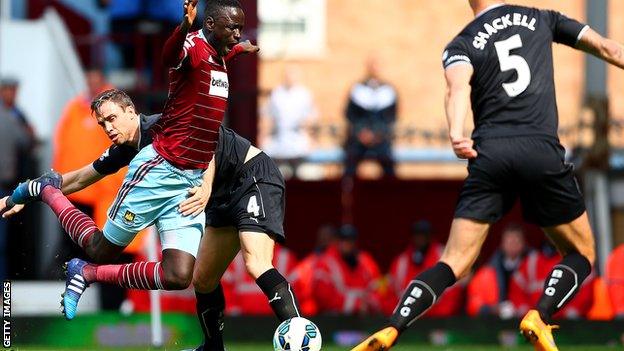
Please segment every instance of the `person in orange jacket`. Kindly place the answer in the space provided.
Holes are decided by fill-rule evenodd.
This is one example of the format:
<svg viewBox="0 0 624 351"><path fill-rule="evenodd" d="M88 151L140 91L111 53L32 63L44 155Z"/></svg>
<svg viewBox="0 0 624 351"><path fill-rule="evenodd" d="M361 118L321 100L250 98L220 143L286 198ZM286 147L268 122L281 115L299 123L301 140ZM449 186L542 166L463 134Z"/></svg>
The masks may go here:
<svg viewBox="0 0 624 351"><path fill-rule="evenodd" d="M509 283L514 273L518 268L528 252L525 240L524 232L522 227L515 224L511 224L504 229L501 236L501 242L500 247L493 255L488 264L478 269L468 286L466 311L469 316L475 316L496 315L504 319L513 317L513 307L508 300Z"/></svg>
<svg viewBox="0 0 624 351"><path fill-rule="evenodd" d="M335 226L331 224L325 224L320 227L317 232L316 245L314 251L299 262L292 275L293 286L297 294L301 310L303 315L311 316L318 314L318 307L313 295L313 282L314 270L318 263L329 246L331 246L337 240L337 235Z"/></svg>
<svg viewBox="0 0 624 351"><path fill-rule="evenodd" d="M270 304L266 303L267 297L260 288L248 272L241 252L239 252L227 269L221 280L226 302L226 315L272 315L273 313ZM288 281L292 281L292 275L297 264L297 259L293 252L285 247L275 242L273 258L273 265Z"/></svg>
<svg viewBox="0 0 624 351"><path fill-rule="evenodd" d="M520 317L526 313L530 307L536 304L544 289L544 282L555 265L562 259L553 245L547 240L543 245L540 251L532 251L526 256L513 276L510 283L509 292L509 299L513 305L515 316ZM557 318L564 318L571 319L584 318L591 307L593 302L593 283L595 276L593 272L584 281L579 291L569 303L561 310L552 317Z"/></svg>
<svg viewBox="0 0 624 351"><path fill-rule="evenodd" d="M103 72L96 68L91 68L86 71L87 90L68 102L57 124L53 142L53 153L52 168L62 174L78 169L98 158L102 152L110 146L110 139L102 132L97 120L91 115L91 103L93 98L100 93L113 87L106 80ZM89 215L93 215L95 223L99 226L103 226L106 220L106 210L113 201L123 180L124 171L105 178L93 185L67 197L80 209Z"/></svg>
<svg viewBox="0 0 624 351"><path fill-rule="evenodd" d="M420 220L413 224L411 230L411 241L407 248L396 257L392 262L388 275L391 294L384 304L384 312L388 314L391 313L405 289L417 274L435 265L441 256L444 246L438 243L431 242L432 227L430 222L425 220ZM456 315L460 312L463 306L463 288L461 284L457 284L446 290L441 297L439 302L426 312L425 316L432 317L446 317Z"/></svg>
<svg viewBox="0 0 624 351"><path fill-rule="evenodd" d="M605 277L606 282L609 295L615 316L615 318L624 319L624 245L619 245L610 255L607 262L607 267Z"/></svg>
<svg viewBox="0 0 624 351"><path fill-rule="evenodd" d="M343 225L338 232L338 243L329 246L317 261L312 282L314 299L318 307L319 313L328 313L354 315L375 312L381 312L381 302L382 296L381 281L382 276L378 266L372 256L368 253L358 249L357 244L357 229L351 225Z"/></svg>

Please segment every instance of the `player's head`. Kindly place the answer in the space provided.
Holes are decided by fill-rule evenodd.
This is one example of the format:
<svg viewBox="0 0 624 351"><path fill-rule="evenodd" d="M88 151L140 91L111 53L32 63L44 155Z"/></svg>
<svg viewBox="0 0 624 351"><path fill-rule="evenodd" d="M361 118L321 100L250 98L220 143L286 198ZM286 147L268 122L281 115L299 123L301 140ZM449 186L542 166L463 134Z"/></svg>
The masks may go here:
<svg viewBox="0 0 624 351"><path fill-rule="evenodd" d="M502 234L501 243L501 249L505 257L512 259L520 257L525 250L526 245L525 242L524 232L523 228L519 225L515 224L511 224L505 228Z"/></svg>
<svg viewBox="0 0 624 351"><path fill-rule="evenodd" d="M478 13L489 6L499 3L505 3L505 1L503 0L469 0L469 3L472 9L475 13L475 14Z"/></svg>
<svg viewBox="0 0 624 351"><path fill-rule="evenodd" d="M11 77L8 77L0 79L0 103L4 104L8 107L12 107L15 105L16 99L19 83L17 79Z"/></svg>
<svg viewBox="0 0 624 351"><path fill-rule="evenodd" d="M415 247L419 249L426 247L429 243L432 230L432 226L430 222L426 220L420 220L413 223L411 229L412 238L412 242Z"/></svg>
<svg viewBox="0 0 624 351"><path fill-rule="evenodd" d="M214 48L221 56L225 56L240 40L245 22L245 16L239 1L235 0L207 0L205 11L204 29L209 33L207 39Z"/></svg>
<svg viewBox="0 0 624 351"><path fill-rule="evenodd" d="M139 129L138 119L139 117L135 111L135 107L130 97L123 91L116 89L110 89L99 94L92 100L91 107L91 112L112 142L119 145L124 144L131 144L138 141Z"/></svg>

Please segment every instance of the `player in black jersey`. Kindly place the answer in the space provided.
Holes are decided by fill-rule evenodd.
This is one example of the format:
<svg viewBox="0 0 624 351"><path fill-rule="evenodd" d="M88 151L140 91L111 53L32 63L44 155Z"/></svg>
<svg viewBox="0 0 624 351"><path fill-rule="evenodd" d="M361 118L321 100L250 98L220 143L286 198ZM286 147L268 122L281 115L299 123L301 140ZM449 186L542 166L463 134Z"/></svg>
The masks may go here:
<svg viewBox="0 0 624 351"><path fill-rule="evenodd" d="M445 103L450 138L454 152L459 158L468 159L468 175L460 194L446 248L438 264L415 277L406 289L389 322L389 326L365 340L352 350L388 350L402 332L435 303L445 289L467 274L477 257L491 225L503 216L519 197L525 219L541 226L563 256L562 261L554 267L545 283L544 290L536 309L529 311L521 322L520 329L537 350L557 351L551 332L551 316L569 302L591 270L595 257L593 236L586 214L583 198L573 174L572 166L564 163L564 150L557 137L558 118L553 78L552 42L560 43L592 54L624 69L624 50L622 45L601 36L587 26L554 11L508 5L503 1L469 0L475 17L446 48L443 54L447 91ZM475 127L471 139L463 136L464 122L471 106Z"/></svg>
<svg viewBox="0 0 624 351"><path fill-rule="evenodd" d="M236 254L241 250L249 273L267 296L273 310L280 321L300 315L296 299L288 282L272 265L274 240L283 241L285 237L283 229L284 209L284 180L271 158L230 129L221 126L215 155L202 185L189 190L190 197L180 205L179 210L187 216L206 211L206 230L201 240L193 275L193 283L196 291L198 316L206 342L197 350L223 351L222 323L225 300L220 282L220 278ZM109 121L113 145L91 164L63 175L62 192L66 194L78 191L127 166L140 149L151 143L151 128L161 115L148 116L130 113L117 115L115 120ZM100 263L116 259L122 249L107 241L99 232L95 232L96 238L86 252ZM14 205L11 209L7 204L8 196L0 200L0 212L6 211L3 216L9 216L21 210L24 205ZM114 104L118 99L132 101L123 91L112 90L107 95Z"/></svg>

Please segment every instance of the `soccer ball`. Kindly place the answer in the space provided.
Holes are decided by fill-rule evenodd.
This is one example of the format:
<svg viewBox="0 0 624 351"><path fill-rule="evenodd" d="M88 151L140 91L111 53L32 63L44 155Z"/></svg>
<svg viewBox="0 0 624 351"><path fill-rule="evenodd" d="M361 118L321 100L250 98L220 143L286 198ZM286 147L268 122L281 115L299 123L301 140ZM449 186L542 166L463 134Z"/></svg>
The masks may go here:
<svg viewBox="0 0 624 351"><path fill-rule="evenodd" d="M281 323L276 330L274 334L273 341L274 351L317 351L321 350L322 342L321 334L318 328L313 322L301 317L295 317Z"/></svg>

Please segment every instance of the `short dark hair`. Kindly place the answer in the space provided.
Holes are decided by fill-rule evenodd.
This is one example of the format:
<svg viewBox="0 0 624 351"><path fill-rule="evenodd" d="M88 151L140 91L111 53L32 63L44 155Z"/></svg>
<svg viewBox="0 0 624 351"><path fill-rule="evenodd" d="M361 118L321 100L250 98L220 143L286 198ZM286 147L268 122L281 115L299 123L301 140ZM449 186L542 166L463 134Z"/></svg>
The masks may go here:
<svg viewBox="0 0 624 351"><path fill-rule="evenodd" d="M96 115L100 115L99 109L103 103L109 101L115 103L121 107L125 111L129 107L135 108L134 104L130 97L123 91L118 89L110 89L101 93L94 97L91 103L91 114L95 113Z"/></svg>
<svg viewBox="0 0 624 351"><path fill-rule="evenodd" d="M224 8L229 8L227 7L242 9L240 2L237 0L207 0L207 1L204 13L204 18L212 17L213 19L217 19L222 12Z"/></svg>

